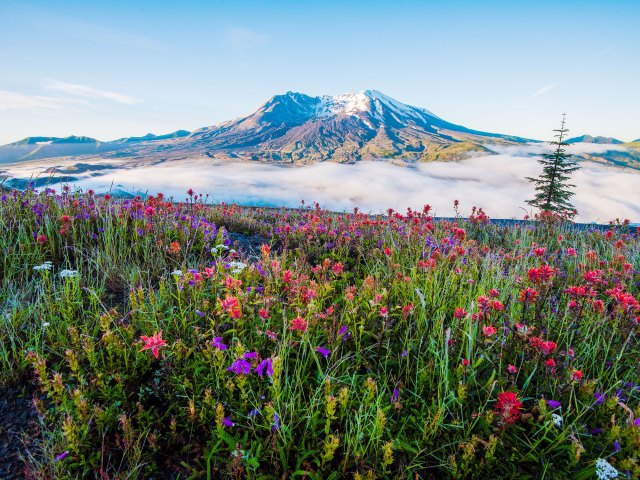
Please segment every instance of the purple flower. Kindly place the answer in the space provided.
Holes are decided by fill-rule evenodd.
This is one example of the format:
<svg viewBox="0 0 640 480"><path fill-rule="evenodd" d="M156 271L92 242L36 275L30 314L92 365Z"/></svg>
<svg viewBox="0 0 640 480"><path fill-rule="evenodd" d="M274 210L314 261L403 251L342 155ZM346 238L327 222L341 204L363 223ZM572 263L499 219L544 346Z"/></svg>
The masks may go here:
<svg viewBox="0 0 640 480"><path fill-rule="evenodd" d="M58 455L54 458L54 461L57 462L63 460L69 455L69 451L66 451Z"/></svg>
<svg viewBox="0 0 640 480"><path fill-rule="evenodd" d="M255 369L256 374L261 377L263 376L266 367L266 372L268 377L272 377L273 373L273 365L272 367L273 359L270 357L261 361Z"/></svg>
<svg viewBox="0 0 640 480"><path fill-rule="evenodd" d="M229 427L233 427L234 426L234 422L233 421L226 417L224 417L221 421L221 423L225 426Z"/></svg>
<svg viewBox="0 0 640 480"><path fill-rule="evenodd" d="M330 354L330 350L318 346L317 348L316 346L316 351L324 356L325 359L328 358L329 354Z"/></svg>
<svg viewBox="0 0 640 480"><path fill-rule="evenodd" d="M254 351L255 352L248 352L244 354L244 358L247 359L254 359L258 358L258 353Z"/></svg>
<svg viewBox="0 0 640 480"><path fill-rule="evenodd" d="M251 370L251 365L244 359L236 359L232 364L227 370L233 372L238 375L243 374L249 374Z"/></svg>
<svg viewBox="0 0 640 480"><path fill-rule="evenodd" d="M408 350L405 350L401 353L401 357L406 357L408 354Z"/></svg>
<svg viewBox="0 0 640 480"><path fill-rule="evenodd" d="M621 447L620 442L617 440L614 442L612 454L613 452L614 454L619 452Z"/></svg>
<svg viewBox="0 0 640 480"><path fill-rule="evenodd" d="M215 337L212 342L212 345L213 347L223 351L227 349L227 345L225 345L222 341L223 338L221 337Z"/></svg>
<svg viewBox="0 0 640 480"><path fill-rule="evenodd" d="M640 427L640 417L638 418L636 418L633 425L637 427Z"/></svg>
<svg viewBox="0 0 640 480"><path fill-rule="evenodd" d="M276 413L274 413L274 420L272 428L272 431L275 432L279 429L281 424L279 415Z"/></svg>
<svg viewBox="0 0 640 480"><path fill-rule="evenodd" d="M553 409L555 410L561 406L561 402L560 402L556 400L546 400L547 405Z"/></svg>
<svg viewBox="0 0 640 480"><path fill-rule="evenodd" d="M197 310L195 312L198 316L203 317L205 316L205 313L201 311Z"/></svg>
<svg viewBox="0 0 640 480"><path fill-rule="evenodd" d="M249 412L249 417L253 417L258 415L259 413L260 415L260 410L256 408Z"/></svg>
<svg viewBox="0 0 640 480"><path fill-rule="evenodd" d="M606 398L606 396L605 395L598 392L594 392L595 402L596 405L599 405L603 403Z"/></svg>
<svg viewBox="0 0 640 480"><path fill-rule="evenodd" d="M399 400L399 389L397 388L395 388L390 398L391 403L397 403Z"/></svg>
<svg viewBox="0 0 640 480"><path fill-rule="evenodd" d="M346 325L344 326L342 326L339 331L339 336L341 336L343 340L347 340L350 336L350 334Z"/></svg>

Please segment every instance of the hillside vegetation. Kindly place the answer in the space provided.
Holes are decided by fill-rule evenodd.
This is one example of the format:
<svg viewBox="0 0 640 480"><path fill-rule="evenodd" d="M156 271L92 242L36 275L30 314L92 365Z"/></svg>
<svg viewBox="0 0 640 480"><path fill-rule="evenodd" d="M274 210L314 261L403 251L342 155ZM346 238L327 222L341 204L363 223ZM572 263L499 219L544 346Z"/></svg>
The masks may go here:
<svg viewBox="0 0 640 480"><path fill-rule="evenodd" d="M180 205L158 196L122 201L81 192L2 192L0 204L0 382L5 388L19 386L33 402L42 424L25 457L29 478L274 478L409 478L615 478L640 477L640 390L638 373L640 314L640 241L637 231L622 224L606 232L581 230L551 220L497 227L477 208L467 220L435 221L425 209L372 217L358 212L336 214L316 207L297 210L270 210L206 204L192 191Z"/></svg>

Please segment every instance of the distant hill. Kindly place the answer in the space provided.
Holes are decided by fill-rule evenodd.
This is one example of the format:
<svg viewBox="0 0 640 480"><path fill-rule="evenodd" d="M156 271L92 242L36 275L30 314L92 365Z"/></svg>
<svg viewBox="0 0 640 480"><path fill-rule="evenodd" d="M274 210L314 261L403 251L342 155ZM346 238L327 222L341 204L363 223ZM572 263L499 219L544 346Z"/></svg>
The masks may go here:
<svg viewBox="0 0 640 480"><path fill-rule="evenodd" d="M188 136L190 132L186 130L179 130L172 133L163 135L156 135L149 133L143 136L137 137L127 137L115 140L109 143L132 143L146 141L156 141L172 139L176 138L180 138Z"/></svg>
<svg viewBox="0 0 640 480"><path fill-rule="evenodd" d="M49 158L80 156L113 155L118 151L126 149L135 145L145 144L149 142L165 141L188 136L190 132L182 129L172 133L163 135L155 135L150 133L141 137L128 137L106 142L102 142L94 138L82 136L54 137L36 136L23 139L4 146L0 146L0 164Z"/></svg>
<svg viewBox="0 0 640 480"><path fill-rule="evenodd" d="M566 143L572 144L575 143L582 143L605 144L620 144L625 143L620 140L610 137L596 136L596 137L589 135L581 135L583 136L574 137L566 140Z"/></svg>

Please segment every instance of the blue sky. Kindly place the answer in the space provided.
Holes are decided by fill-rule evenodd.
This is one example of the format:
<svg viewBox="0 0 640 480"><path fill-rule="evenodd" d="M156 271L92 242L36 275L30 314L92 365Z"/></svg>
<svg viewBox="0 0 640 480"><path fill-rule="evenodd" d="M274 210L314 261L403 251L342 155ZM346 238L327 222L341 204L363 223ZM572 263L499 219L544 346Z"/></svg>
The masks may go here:
<svg viewBox="0 0 640 480"><path fill-rule="evenodd" d="M424 107L450 121L480 130L547 139L566 110L571 134L591 133L629 140L640 138L640 1L437 2L425 1L246 1L242 0L173 2L159 0L130 2L42 1L20 2L1 0L0 15L0 145L31 135L88 135L104 140L150 132L164 133L180 129L191 130L249 113L274 94L292 90L314 95L343 93L373 88L408 104Z"/></svg>

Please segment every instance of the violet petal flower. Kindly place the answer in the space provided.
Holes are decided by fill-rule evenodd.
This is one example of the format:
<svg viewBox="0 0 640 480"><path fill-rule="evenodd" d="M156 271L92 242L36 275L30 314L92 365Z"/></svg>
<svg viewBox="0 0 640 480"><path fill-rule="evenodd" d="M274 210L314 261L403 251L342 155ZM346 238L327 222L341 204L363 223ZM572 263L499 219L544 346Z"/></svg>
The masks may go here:
<svg viewBox="0 0 640 480"><path fill-rule="evenodd" d="M63 460L69 455L69 451L66 451L58 455L54 458L54 461L57 462Z"/></svg>
<svg viewBox="0 0 640 480"><path fill-rule="evenodd" d="M397 403L399 400L399 389L397 388L395 388L390 398L391 403Z"/></svg>
<svg viewBox="0 0 640 480"><path fill-rule="evenodd" d="M268 377L272 377L273 373L273 359L270 357L261 361L255 369L256 374L261 377L264 375L265 368Z"/></svg>
<svg viewBox="0 0 640 480"><path fill-rule="evenodd" d="M227 345L225 345L222 341L223 338L221 337L215 337L212 342L212 345L213 347L223 351L227 349Z"/></svg>
<svg viewBox="0 0 640 480"><path fill-rule="evenodd" d="M605 401L606 397L604 394L598 392L594 392L595 402L596 405L600 405L601 404Z"/></svg>
<svg viewBox="0 0 640 480"><path fill-rule="evenodd" d="M247 359L254 359L258 358L258 353L256 352L248 352L244 354L244 358Z"/></svg>
<svg viewBox="0 0 640 480"><path fill-rule="evenodd" d="M546 400L547 405L553 409L555 410L561 406L561 402L560 402L556 400Z"/></svg>
<svg viewBox="0 0 640 480"><path fill-rule="evenodd" d="M236 359L232 364L227 370L231 371L237 375L244 374L249 374L251 370L251 365L244 359Z"/></svg>
<svg viewBox="0 0 640 480"><path fill-rule="evenodd" d="M272 428L272 431L275 432L279 429L281 424L279 415L276 413L274 413L274 420Z"/></svg>
<svg viewBox="0 0 640 480"><path fill-rule="evenodd" d="M326 349L322 347L316 347L316 351L324 356L325 359L328 358L329 354L330 354L330 350Z"/></svg>
<svg viewBox="0 0 640 480"><path fill-rule="evenodd" d="M234 422L233 421L226 417L224 417L221 421L221 423L225 426L229 427L233 427L234 426Z"/></svg>

